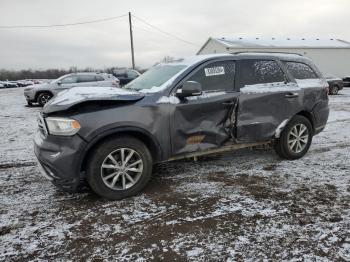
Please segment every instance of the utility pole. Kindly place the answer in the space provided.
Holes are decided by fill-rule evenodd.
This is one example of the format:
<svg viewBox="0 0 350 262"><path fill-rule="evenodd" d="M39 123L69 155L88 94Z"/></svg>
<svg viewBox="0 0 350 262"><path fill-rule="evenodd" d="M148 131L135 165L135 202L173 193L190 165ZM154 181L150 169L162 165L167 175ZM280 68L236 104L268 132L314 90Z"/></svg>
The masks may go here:
<svg viewBox="0 0 350 262"><path fill-rule="evenodd" d="M134 52L133 35L132 28L131 13L131 12L128 13L129 17L129 23L130 37L131 47L132 63L132 68L135 69L135 65Z"/></svg>

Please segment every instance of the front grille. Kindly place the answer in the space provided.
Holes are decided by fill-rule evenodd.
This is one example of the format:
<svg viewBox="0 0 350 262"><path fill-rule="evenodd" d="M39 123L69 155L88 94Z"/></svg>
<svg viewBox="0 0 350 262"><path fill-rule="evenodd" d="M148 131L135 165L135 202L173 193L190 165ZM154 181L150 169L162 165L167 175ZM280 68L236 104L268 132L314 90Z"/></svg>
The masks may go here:
<svg viewBox="0 0 350 262"><path fill-rule="evenodd" d="M46 137L48 133L47 130L46 125L44 119L41 114L39 114L37 119L39 132L41 133Z"/></svg>

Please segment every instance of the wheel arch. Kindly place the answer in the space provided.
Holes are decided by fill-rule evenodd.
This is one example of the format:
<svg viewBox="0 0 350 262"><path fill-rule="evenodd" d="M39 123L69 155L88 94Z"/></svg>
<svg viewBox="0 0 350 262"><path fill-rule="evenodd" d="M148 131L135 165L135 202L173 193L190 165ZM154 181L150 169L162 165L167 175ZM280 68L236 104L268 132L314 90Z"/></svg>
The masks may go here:
<svg viewBox="0 0 350 262"><path fill-rule="evenodd" d="M314 115L310 112L306 110L303 110L299 112L295 115L299 115L303 116L308 119L312 127L312 131L314 134L315 130L315 119Z"/></svg>
<svg viewBox="0 0 350 262"><path fill-rule="evenodd" d="M153 159L154 163L161 162L163 155L159 142L147 131L137 127L121 127L105 131L92 139L85 150L82 154L80 162L80 171L86 170L87 161L94 149L100 144L105 141L114 137L126 135L124 136L130 136L138 139L145 144L150 151Z"/></svg>

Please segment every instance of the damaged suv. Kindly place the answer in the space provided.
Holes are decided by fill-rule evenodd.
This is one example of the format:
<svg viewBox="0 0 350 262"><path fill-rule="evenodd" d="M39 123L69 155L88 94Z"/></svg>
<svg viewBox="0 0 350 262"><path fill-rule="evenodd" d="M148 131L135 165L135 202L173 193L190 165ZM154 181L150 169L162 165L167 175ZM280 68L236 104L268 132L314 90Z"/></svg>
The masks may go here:
<svg viewBox="0 0 350 262"><path fill-rule="evenodd" d="M92 189L101 196L111 199L120 199L134 195L142 189L150 179L153 164L187 157L191 157L266 144L273 145L278 155L285 159L297 159L305 155L309 148L313 137L324 129L328 118L328 85L320 72L310 60L302 56L289 54L257 53L230 54L197 56L157 65L121 89L115 88L74 88L60 93L46 104L38 119L39 128L35 138L35 153L44 174L57 186L68 191L76 191L82 181L86 180Z"/></svg>

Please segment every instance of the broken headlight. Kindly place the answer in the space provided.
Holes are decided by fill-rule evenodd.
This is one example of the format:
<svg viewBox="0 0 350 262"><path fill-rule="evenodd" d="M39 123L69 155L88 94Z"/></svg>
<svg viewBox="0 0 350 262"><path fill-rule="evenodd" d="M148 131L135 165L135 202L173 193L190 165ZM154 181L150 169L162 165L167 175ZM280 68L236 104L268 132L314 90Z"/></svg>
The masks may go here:
<svg viewBox="0 0 350 262"><path fill-rule="evenodd" d="M64 118L49 117L45 119L46 121L47 126L49 134L54 135L67 136L71 136L77 133L79 130L81 126L80 126L79 122L73 119L65 118Z"/></svg>

